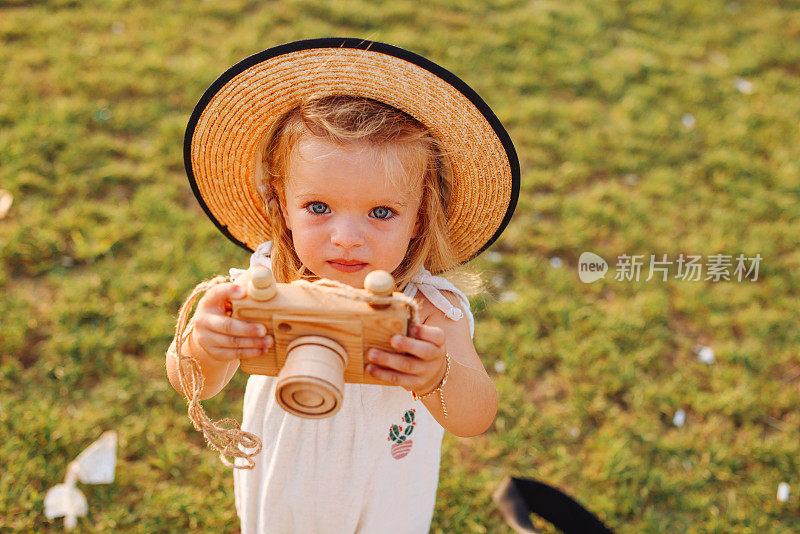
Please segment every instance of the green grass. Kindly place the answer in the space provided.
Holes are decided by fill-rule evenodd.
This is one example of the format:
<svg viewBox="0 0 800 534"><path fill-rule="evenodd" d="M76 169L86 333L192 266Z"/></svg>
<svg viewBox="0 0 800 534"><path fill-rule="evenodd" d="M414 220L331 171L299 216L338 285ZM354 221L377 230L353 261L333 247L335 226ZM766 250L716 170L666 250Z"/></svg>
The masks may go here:
<svg viewBox="0 0 800 534"><path fill-rule="evenodd" d="M501 395L500 413L490 431L472 440L446 435L433 532L511 532L491 502L491 492L506 474L539 478L575 496L619 532L788 532L800 525L800 412L797 303L800 292L800 135L800 10L773 2L678 1L482 2L366 2L96 2L0 1L0 186L15 196L10 214L0 222L0 430L0 527L28 531L61 530L43 517L43 493L63 479L67 463L107 428L120 432L117 478L112 485L82 486L91 508L79 531L238 531L231 476L187 421L185 403L169 386L162 366L178 306L197 281L245 264L248 256L220 236L198 207L187 185L182 158L183 133L194 104L217 75L245 56L289 40L326 36L355 36L393 43L431 58L464 79L491 105L514 139L522 166L522 193L514 220L492 250L502 255L493 262L484 254L473 264L501 286L472 300L477 322L475 344ZM686 254L762 255L758 282L615 281L613 276L589 285L577 280L577 258L587 249L614 263L621 254ZM239 376L205 407L213 417L240 416L245 377ZM715 364L700 363L692 350L697 343L715 348ZM775 499L781 481L792 487L788 503ZM736 88L738 77L753 83L750 95ZM678 408L688 414L682 427L671 424ZM516 291L515 302L500 302L503 291ZM680 121L689 112L696 120L691 130ZM564 267L552 268L550 257L562 258Z"/></svg>

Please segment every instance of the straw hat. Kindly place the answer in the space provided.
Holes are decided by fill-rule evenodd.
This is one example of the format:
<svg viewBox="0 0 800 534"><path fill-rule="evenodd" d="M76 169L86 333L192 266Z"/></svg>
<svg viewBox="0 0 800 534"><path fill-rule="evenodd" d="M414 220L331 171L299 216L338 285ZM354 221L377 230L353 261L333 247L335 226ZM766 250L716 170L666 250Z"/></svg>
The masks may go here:
<svg viewBox="0 0 800 534"><path fill-rule="evenodd" d="M486 103L465 83L449 71L410 51L383 43L352 38L321 38L291 42L262 51L230 67L205 92L191 115L184 139L184 161L191 187L207 215L230 240L250 251L270 238L266 207L252 180L260 162L259 145L273 121L300 103L303 98L317 92L363 96L389 104L407 113L429 128L451 154L453 181L451 200L446 212L451 237L461 263L469 261L490 246L500 235L510 220L516 206L519 190L519 164L514 147L506 131Z"/></svg>

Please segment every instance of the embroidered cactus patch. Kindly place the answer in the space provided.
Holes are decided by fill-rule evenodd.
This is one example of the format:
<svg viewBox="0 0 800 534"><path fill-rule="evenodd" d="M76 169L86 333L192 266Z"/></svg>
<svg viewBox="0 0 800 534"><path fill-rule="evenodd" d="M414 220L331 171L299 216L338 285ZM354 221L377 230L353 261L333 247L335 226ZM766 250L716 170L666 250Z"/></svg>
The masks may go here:
<svg viewBox="0 0 800 534"><path fill-rule="evenodd" d="M404 457L410 452L413 442L409 438L413 431L416 424L415 419L415 410L411 409L406 411L403 416L403 421L401 425L390 425L388 440L394 442L391 446L391 454L394 459L400 459Z"/></svg>

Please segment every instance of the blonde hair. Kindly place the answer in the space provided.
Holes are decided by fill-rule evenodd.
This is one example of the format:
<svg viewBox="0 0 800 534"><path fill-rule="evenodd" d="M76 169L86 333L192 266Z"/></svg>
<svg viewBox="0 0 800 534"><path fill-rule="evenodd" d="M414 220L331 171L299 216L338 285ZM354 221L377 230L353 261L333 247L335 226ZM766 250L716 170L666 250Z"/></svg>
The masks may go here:
<svg viewBox="0 0 800 534"><path fill-rule="evenodd" d="M260 173L256 175L256 189L261 192L266 204L272 243L271 260L276 282L288 282L299 279L314 280L319 279L302 264L294 248L291 233L287 226L279 205L286 205L286 183L292 151L304 136L315 136L337 146L346 147L363 144L394 150L380 150L380 160L387 169L396 168L399 160L407 178L422 175L419 233L411 239L404 259L392 273L399 291L406 287L415 273L422 267L448 271L448 279L465 294L470 295L483 291L483 282L479 273L471 268L459 265L456 252L450 240L446 215L452 188L452 177L448 157L440 142L418 121L409 115L387 104L369 98L347 95L317 94L281 116L271 127L264 138ZM395 186L400 187L400 182L390 178Z"/></svg>

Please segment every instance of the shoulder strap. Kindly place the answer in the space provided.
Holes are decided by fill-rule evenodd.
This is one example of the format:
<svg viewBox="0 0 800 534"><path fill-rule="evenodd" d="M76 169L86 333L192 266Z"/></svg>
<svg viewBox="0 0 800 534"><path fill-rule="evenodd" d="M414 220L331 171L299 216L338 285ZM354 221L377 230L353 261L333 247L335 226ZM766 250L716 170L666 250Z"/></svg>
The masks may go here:
<svg viewBox="0 0 800 534"><path fill-rule="evenodd" d="M413 299L418 290L436 307L444 313L446 317L454 321L458 321L466 314L471 337L474 336L474 319L470 310L470 304L468 298L446 278L432 275L429 271L424 268L414 276L402 293ZM452 305L449 300L442 295L440 291L449 291L456 295L461 305L462 309Z"/></svg>
<svg viewBox="0 0 800 534"><path fill-rule="evenodd" d="M267 241L260 244L251 255L250 260L250 267L259 266L263 266L271 268L271 257L272 241ZM229 277L231 281L235 281L237 277L246 271L246 269L231 268L229 271Z"/></svg>

